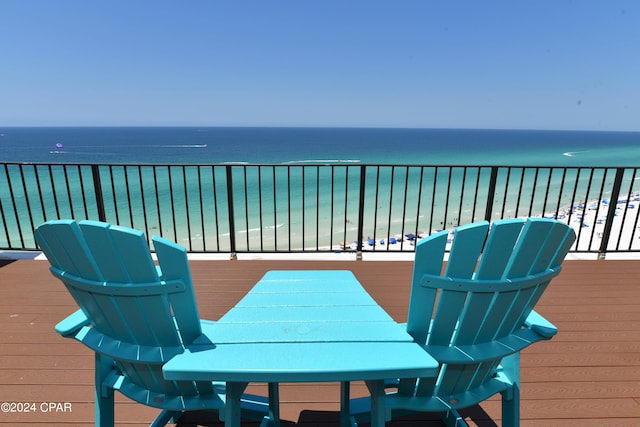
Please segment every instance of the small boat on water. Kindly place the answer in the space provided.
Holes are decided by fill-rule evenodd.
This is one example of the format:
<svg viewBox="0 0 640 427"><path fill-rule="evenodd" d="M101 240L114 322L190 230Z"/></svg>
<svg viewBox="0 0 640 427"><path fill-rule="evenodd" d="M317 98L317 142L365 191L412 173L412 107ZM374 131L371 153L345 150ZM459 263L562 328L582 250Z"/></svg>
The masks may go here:
<svg viewBox="0 0 640 427"><path fill-rule="evenodd" d="M63 148L63 144L59 142L55 144L54 149L50 150L49 153L52 154L60 154L64 153Z"/></svg>

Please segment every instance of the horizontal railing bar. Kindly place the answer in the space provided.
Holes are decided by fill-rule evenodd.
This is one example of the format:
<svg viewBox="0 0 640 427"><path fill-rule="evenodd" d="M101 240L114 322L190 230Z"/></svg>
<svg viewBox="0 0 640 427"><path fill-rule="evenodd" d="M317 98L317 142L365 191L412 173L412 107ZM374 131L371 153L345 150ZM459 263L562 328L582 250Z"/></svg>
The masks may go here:
<svg viewBox="0 0 640 427"><path fill-rule="evenodd" d="M355 162L346 164L337 162L315 162L311 164L305 162L295 163L245 163L241 162L203 163L198 162L181 164L169 163L128 163L120 162L106 163L84 162L40 162L18 161L0 161L0 164L12 165L79 166L116 166L121 167L125 166L148 167L210 167L223 168L229 166L234 168L255 167L286 167L309 168L334 166L343 168L366 167L406 167L433 168L437 167L454 168L484 168L489 169L493 168L536 169L565 169L570 170L585 169L635 169L640 167L628 166L597 165L579 166L546 165L526 164L496 164L492 163L478 164L474 163L454 164L430 163L383 163Z"/></svg>

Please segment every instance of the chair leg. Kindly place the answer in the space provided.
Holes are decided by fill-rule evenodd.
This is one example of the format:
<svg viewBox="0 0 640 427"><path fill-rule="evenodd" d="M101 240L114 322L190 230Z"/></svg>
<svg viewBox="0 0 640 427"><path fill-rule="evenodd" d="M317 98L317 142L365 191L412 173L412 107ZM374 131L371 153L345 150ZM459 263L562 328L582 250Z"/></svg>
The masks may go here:
<svg viewBox="0 0 640 427"><path fill-rule="evenodd" d="M519 384L514 384L510 394L511 399L507 399L506 394L508 393L504 393L502 397L502 427L520 427L520 393Z"/></svg>
<svg viewBox="0 0 640 427"><path fill-rule="evenodd" d="M502 413L503 427L519 427L520 423L520 355L518 352L503 359L502 364L503 371L512 384L512 387L502 393Z"/></svg>
<svg viewBox="0 0 640 427"><path fill-rule="evenodd" d="M114 419L114 391L112 387L105 384L107 379L113 368L113 361L109 358L96 353L95 358L95 423L96 427L113 427L115 422Z"/></svg>

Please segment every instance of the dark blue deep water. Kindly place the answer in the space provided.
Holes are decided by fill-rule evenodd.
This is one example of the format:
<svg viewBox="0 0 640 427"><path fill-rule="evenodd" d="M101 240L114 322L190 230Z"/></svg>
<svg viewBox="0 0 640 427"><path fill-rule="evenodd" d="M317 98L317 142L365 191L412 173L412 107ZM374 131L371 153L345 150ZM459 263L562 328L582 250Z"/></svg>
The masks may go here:
<svg viewBox="0 0 640 427"><path fill-rule="evenodd" d="M516 130L383 129L373 128L256 128L136 127L22 128L0 128L0 161L16 162L132 164L215 164L240 162L270 164L303 163L322 163L445 164L597 166L640 166L640 132L538 131Z"/></svg>

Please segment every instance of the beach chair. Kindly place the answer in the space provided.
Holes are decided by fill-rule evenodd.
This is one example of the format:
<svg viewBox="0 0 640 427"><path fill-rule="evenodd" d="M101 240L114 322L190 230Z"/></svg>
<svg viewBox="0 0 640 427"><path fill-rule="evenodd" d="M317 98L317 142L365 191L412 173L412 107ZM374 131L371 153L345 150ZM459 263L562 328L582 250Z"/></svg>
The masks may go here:
<svg viewBox="0 0 640 427"><path fill-rule="evenodd" d="M184 412L195 410L215 410L223 417L225 402L225 385L199 381L165 381L162 374L163 364L193 344L205 348L209 339L204 333L214 322L199 319L185 248L161 238L154 237L153 241L159 264L155 266L144 233L131 229L94 221L55 220L44 223L35 229L36 241L51 264L50 271L62 281L81 309L56 325L56 331L65 337L76 339L95 351L95 426L114 426L114 389L138 403L161 409L161 413L151 425L158 426L177 421ZM243 402L247 417L260 419L268 414L268 404L263 399L247 395Z"/></svg>
<svg viewBox="0 0 640 427"><path fill-rule="evenodd" d="M376 389L369 383L370 397L351 400L351 410L355 420L361 420L368 414L371 404L377 405L378 411L385 410L387 419L412 412L438 412L447 426L467 426L457 410L476 405L497 393L502 394L502 426L518 427L520 419L520 351L537 341L551 339L558 330L533 309L551 280L560 272L560 265L575 239L575 232L564 223L552 219L532 218L527 220L513 219L496 221L491 227L488 222L473 223L455 229L448 260L442 273L448 234L445 230L422 240L416 246L412 285L406 329L441 365L437 378L416 378L391 381L385 389Z"/></svg>

